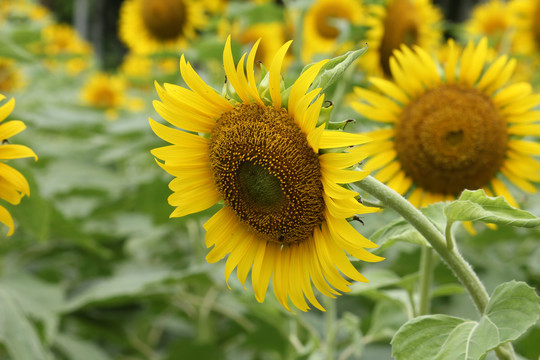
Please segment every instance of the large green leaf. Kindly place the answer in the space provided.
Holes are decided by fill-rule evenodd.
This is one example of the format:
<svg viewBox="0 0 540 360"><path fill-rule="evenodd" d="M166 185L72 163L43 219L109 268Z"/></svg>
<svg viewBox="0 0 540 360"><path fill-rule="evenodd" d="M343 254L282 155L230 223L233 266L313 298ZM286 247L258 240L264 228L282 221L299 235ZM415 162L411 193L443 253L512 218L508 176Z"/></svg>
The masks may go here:
<svg viewBox="0 0 540 360"><path fill-rule="evenodd" d="M154 268L134 268L130 267L108 278L98 280L86 288L70 299L62 310L66 312L74 311L89 305L121 302L127 299L137 298L154 294L167 292L166 287L156 287L165 283L178 281L197 274L201 273L201 268L190 268L185 271L174 271L166 269Z"/></svg>
<svg viewBox="0 0 540 360"><path fill-rule="evenodd" d="M111 359L107 354L96 345L90 342L82 340L67 334L59 334L56 339L55 345L68 359L87 360L107 360Z"/></svg>
<svg viewBox="0 0 540 360"><path fill-rule="evenodd" d="M483 359L488 352L509 341L516 340L530 327L535 324L540 314L540 306L539 299L534 290L525 283L512 281L500 285L496 288L480 321L476 321L444 315L434 315L418 317L404 324L395 335L392 341L394 357L399 360L431 359L435 360L458 359L468 360Z"/></svg>
<svg viewBox="0 0 540 360"><path fill-rule="evenodd" d="M482 189L474 191L465 190L461 195L459 199L449 204L444 210L444 212L449 222L460 221L480 221L480 222L531 228L540 226L540 219L529 212L512 207L502 196L496 197L488 197Z"/></svg>
<svg viewBox="0 0 540 360"><path fill-rule="evenodd" d="M46 350L41 342L35 329L29 320L24 316L23 312L17 302L8 291L0 287L0 340L4 345L13 360L45 360L50 359Z"/></svg>
<svg viewBox="0 0 540 360"><path fill-rule="evenodd" d="M0 279L0 287L9 292L11 296L18 304L23 312L29 317L42 322L46 341L50 341L56 334L59 321L58 313L63 303L63 291L60 286L46 283L30 275L20 272L9 272Z"/></svg>

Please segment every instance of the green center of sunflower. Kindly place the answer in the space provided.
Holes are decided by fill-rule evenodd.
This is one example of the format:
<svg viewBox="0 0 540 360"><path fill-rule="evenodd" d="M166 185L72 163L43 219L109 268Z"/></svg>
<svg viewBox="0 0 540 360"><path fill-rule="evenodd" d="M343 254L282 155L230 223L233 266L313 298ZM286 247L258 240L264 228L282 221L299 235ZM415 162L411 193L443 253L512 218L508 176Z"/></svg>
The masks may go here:
<svg viewBox="0 0 540 360"><path fill-rule="evenodd" d="M387 9L386 16L383 22L383 35L380 46L380 64L386 76L391 77L391 73L389 63L390 58L394 50L399 48L402 43L409 46L416 44L418 40L418 27L416 17L417 17L415 9L409 0L396 0L388 5Z"/></svg>
<svg viewBox="0 0 540 360"><path fill-rule="evenodd" d="M415 183L430 192L457 195L465 189L477 189L487 185L500 169L504 161L508 139L506 124L497 109L489 98L475 89L462 87L457 85L444 85L428 91L405 107L401 116L396 125L395 145L399 160L406 174L412 178Z"/></svg>
<svg viewBox="0 0 540 360"><path fill-rule="evenodd" d="M147 30L157 39L163 41L172 40L178 37L183 33L183 29L186 19L186 6L182 0L143 0L141 8L143 22Z"/></svg>
<svg viewBox="0 0 540 360"><path fill-rule="evenodd" d="M231 111L222 115L210 135L209 148L210 163L216 186L226 204L233 210L240 220L266 240L281 243L294 243L305 241L313 232L314 227L322 223L324 210L323 189L318 156L309 145L305 136L289 116L285 109L276 110L272 107L263 107L256 104L239 104Z"/></svg>

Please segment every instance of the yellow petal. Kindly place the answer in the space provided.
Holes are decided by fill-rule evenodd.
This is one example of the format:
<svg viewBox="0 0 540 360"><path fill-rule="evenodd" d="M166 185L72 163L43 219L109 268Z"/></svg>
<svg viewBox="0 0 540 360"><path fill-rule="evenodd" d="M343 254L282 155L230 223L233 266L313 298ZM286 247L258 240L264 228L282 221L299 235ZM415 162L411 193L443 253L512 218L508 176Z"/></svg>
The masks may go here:
<svg viewBox="0 0 540 360"><path fill-rule="evenodd" d="M14 231L14 223L12 218L10 214L4 207L0 205L0 222L1 222L6 225L9 229L8 236L12 235Z"/></svg>
<svg viewBox="0 0 540 360"><path fill-rule="evenodd" d="M300 99L307 91L313 81L320 70L329 60L324 60L310 66L309 68L300 75L293 85L290 92L288 103L288 109L290 117L294 117L297 104Z"/></svg>
<svg viewBox="0 0 540 360"><path fill-rule="evenodd" d="M19 158L34 157L37 161L37 155L31 149L26 146L22 145L9 144L7 145L0 145L0 159L15 159Z"/></svg>
<svg viewBox="0 0 540 360"><path fill-rule="evenodd" d="M25 129L26 128L25 124L21 121L17 120L13 120L0 125L0 139L7 139L19 133Z"/></svg>
<svg viewBox="0 0 540 360"><path fill-rule="evenodd" d="M356 134L339 131L334 131L328 130L324 131L321 137L321 141L319 146L321 149L334 148L345 147L357 145L369 142L372 139L367 136L362 134Z"/></svg>
<svg viewBox="0 0 540 360"><path fill-rule="evenodd" d="M281 69L283 60L286 53L292 42L292 39L283 45L277 52L274 57L271 64L269 72L269 89L271 97L273 104L276 109L280 109L282 107L281 100Z"/></svg>

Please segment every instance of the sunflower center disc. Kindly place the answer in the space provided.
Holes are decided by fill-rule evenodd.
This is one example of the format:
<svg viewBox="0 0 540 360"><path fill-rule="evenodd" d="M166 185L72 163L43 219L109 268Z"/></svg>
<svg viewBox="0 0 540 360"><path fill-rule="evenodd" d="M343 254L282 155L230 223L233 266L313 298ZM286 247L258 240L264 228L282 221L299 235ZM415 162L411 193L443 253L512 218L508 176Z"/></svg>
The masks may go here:
<svg viewBox="0 0 540 360"><path fill-rule="evenodd" d="M384 72L387 76L391 77L391 73L389 63L390 58L394 50L399 48L402 43L409 46L417 44L418 38L418 28L416 11L409 0L395 0L389 4L383 25L384 29L380 47L380 64Z"/></svg>
<svg viewBox="0 0 540 360"><path fill-rule="evenodd" d="M186 20L186 7L182 0L143 0L141 9L142 11L142 17L144 24L151 34L158 39L163 41L172 40L181 35L183 31L183 26Z"/></svg>
<svg viewBox="0 0 540 360"><path fill-rule="evenodd" d="M209 148L210 163L216 186L228 206L233 210L240 220L266 240L282 243L302 242L312 234L314 227L322 224L324 208L323 191L320 167L317 155L308 144L306 137L283 109L277 110L272 107L263 107L256 104L239 104L231 111L222 115L210 135Z"/></svg>
<svg viewBox="0 0 540 360"><path fill-rule="evenodd" d="M454 85L444 85L429 91L406 106L396 126L395 144L399 160L406 174L425 190L437 193L457 195L465 189L477 189L487 185L500 169L504 161L508 139L505 122L489 98L474 89L461 87Z"/></svg>

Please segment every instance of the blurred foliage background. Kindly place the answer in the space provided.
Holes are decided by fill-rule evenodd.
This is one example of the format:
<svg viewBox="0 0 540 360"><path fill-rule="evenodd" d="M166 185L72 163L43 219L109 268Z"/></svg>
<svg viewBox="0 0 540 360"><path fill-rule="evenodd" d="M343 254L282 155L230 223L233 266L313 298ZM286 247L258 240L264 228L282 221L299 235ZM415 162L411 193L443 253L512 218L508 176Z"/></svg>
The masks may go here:
<svg viewBox="0 0 540 360"><path fill-rule="evenodd" d="M229 290L223 280L224 263L206 264L203 224L215 210L170 221L168 177L156 164L148 151L163 144L148 127L148 117L159 119L151 104L157 98L152 81L179 83L178 58L183 51L204 73L205 78L218 90L224 79L220 60L225 37L220 33L220 15L225 13L228 19L261 20L263 15L282 20L286 6L305 12L311 1L290 1L261 4L232 0L221 14L209 16L208 31L178 53L156 55L149 64L135 66L134 72L125 62L130 52L117 36L120 0L42 0L41 16L23 8L4 12L0 28L0 56L13 60L19 86L0 91L17 102L11 118L23 120L28 128L15 138L18 143L30 146L40 158L36 163L31 159L17 160L15 164L31 184L31 195L16 206L6 205L16 221L15 235L8 237L2 227L0 245L0 359L151 360L196 359L391 359L391 339L399 327L414 315L414 298L419 275L420 249L415 243L397 241L382 254L387 260L376 264L354 263L371 282L353 285L349 293L327 303L328 312L288 313L271 294L262 305L234 279ZM500 282L521 280L538 289L540 285L540 230L501 226L495 231L479 225L475 236L459 227L456 237L463 252L491 292ZM433 272L432 312L476 319L475 308L448 268L438 261ZM444 36L463 37L462 22L468 18L476 1L435 1L445 13ZM333 119L358 118L342 99L352 85L365 83L365 74L354 70L345 89L337 85L329 89L327 98L336 101ZM367 238L399 217L392 210L365 216L353 225ZM539 359L540 323L514 343L522 359ZM44 49L48 42L45 29L54 24L70 24L70 30L57 30L70 43L66 51ZM523 208L540 215L540 195L517 197ZM297 56L287 72L297 75L304 65ZM365 127L361 118L347 130L360 132ZM234 45L235 56L247 46L238 41ZM31 1L20 1L31 7L39 5ZM1 6L9 7L10 1L0 0Z"/></svg>

